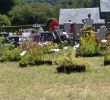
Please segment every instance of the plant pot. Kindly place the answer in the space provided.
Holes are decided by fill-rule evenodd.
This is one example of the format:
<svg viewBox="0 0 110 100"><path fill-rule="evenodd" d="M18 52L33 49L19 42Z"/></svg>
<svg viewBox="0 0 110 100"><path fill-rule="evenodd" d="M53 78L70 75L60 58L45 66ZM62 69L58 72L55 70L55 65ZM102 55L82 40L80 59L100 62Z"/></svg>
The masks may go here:
<svg viewBox="0 0 110 100"><path fill-rule="evenodd" d="M45 61L45 64L50 65L52 65L52 61Z"/></svg>
<svg viewBox="0 0 110 100"><path fill-rule="evenodd" d="M36 65L35 61L29 61L28 65L29 64L31 66L32 66Z"/></svg>
<svg viewBox="0 0 110 100"><path fill-rule="evenodd" d="M1 59L0 60L1 63L5 62L5 60Z"/></svg>
<svg viewBox="0 0 110 100"><path fill-rule="evenodd" d="M27 67L27 64L19 63L19 67L23 67L21 68L26 67Z"/></svg>
<svg viewBox="0 0 110 100"><path fill-rule="evenodd" d="M76 57L91 57L102 56L99 54L91 54L93 55L89 54L76 54Z"/></svg>
<svg viewBox="0 0 110 100"><path fill-rule="evenodd" d="M29 63L30 67L31 66L37 65L34 63Z"/></svg>
<svg viewBox="0 0 110 100"><path fill-rule="evenodd" d="M36 62L35 60L35 65L41 65L45 64L45 62L41 60L37 60Z"/></svg>
<svg viewBox="0 0 110 100"><path fill-rule="evenodd" d="M58 73L67 73L68 74L72 72L85 72L86 68L86 66L82 65L72 65L64 66L66 65L62 65L58 67L57 70Z"/></svg>
<svg viewBox="0 0 110 100"><path fill-rule="evenodd" d="M110 65L110 60L104 60L104 66Z"/></svg>
<svg viewBox="0 0 110 100"><path fill-rule="evenodd" d="M84 65L76 65L76 67L72 69L75 70L77 72L85 72L86 70L86 66Z"/></svg>

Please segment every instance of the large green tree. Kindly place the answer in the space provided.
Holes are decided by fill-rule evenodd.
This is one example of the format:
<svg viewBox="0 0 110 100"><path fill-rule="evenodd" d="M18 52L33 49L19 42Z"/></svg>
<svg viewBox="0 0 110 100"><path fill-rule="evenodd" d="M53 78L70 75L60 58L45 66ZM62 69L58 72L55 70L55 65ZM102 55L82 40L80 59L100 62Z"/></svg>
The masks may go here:
<svg viewBox="0 0 110 100"><path fill-rule="evenodd" d="M92 0L91 6L94 7L99 7L100 5L100 0Z"/></svg>
<svg viewBox="0 0 110 100"><path fill-rule="evenodd" d="M5 15L0 15L0 26L7 26L11 25L10 19Z"/></svg>
<svg viewBox="0 0 110 100"><path fill-rule="evenodd" d="M45 23L48 18L53 17L54 13L54 7L48 4L44 3L29 3L31 4L18 5L14 7L13 8L9 13L9 15L10 15L12 19L11 19L13 24L17 24L15 25L20 24L28 24L41 23L41 24Z"/></svg>

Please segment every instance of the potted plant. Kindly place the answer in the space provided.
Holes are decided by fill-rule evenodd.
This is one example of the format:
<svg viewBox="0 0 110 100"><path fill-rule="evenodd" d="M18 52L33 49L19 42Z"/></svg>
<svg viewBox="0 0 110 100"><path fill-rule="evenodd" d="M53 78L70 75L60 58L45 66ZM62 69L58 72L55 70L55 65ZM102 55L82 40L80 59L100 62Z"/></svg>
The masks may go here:
<svg viewBox="0 0 110 100"><path fill-rule="evenodd" d="M77 64L77 61L75 57L73 56L75 56L74 53L73 49L68 49L64 55L65 56L61 58L63 59L59 59L58 63L59 67L57 68L57 72L61 72L68 73L68 74L72 72L81 72L85 71L86 66L81 64Z"/></svg>
<svg viewBox="0 0 110 100"><path fill-rule="evenodd" d="M108 53L104 55L104 66L109 65L110 65L110 53Z"/></svg>
<svg viewBox="0 0 110 100"><path fill-rule="evenodd" d="M4 62L8 60L7 59L5 56L1 56L0 58L0 62Z"/></svg>
<svg viewBox="0 0 110 100"><path fill-rule="evenodd" d="M84 72L86 68L86 66L81 64L77 64L76 60L74 59L69 60L71 59L66 59L66 58L62 61L62 65L61 63L60 65L57 69L57 71L58 73L63 72L68 74L72 72Z"/></svg>
<svg viewBox="0 0 110 100"><path fill-rule="evenodd" d="M29 62L29 55L28 54L26 55L22 58L21 59L19 62L19 67L27 67L27 66Z"/></svg>

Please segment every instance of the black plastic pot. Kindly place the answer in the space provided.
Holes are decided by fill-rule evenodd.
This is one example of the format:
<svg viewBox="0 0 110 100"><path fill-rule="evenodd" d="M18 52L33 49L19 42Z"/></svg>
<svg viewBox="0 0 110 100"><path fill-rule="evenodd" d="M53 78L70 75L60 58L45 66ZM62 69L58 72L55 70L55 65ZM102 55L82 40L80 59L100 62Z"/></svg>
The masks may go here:
<svg viewBox="0 0 110 100"><path fill-rule="evenodd" d="M35 60L35 65L41 65L45 64L45 62L41 60L37 60L36 62Z"/></svg>
<svg viewBox="0 0 110 100"><path fill-rule="evenodd" d="M52 61L45 61L45 64L50 65L52 65Z"/></svg>
<svg viewBox="0 0 110 100"><path fill-rule="evenodd" d="M110 65L110 60L105 60L104 62L104 66Z"/></svg>
<svg viewBox="0 0 110 100"><path fill-rule="evenodd" d="M67 73L68 74L72 72L85 72L86 68L86 66L82 65L72 65L68 66L70 65L66 66L62 65L58 67L57 70L58 73Z"/></svg>
<svg viewBox="0 0 110 100"><path fill-rule="evenodd" d="M19 67L24 68L22 67L27 67L27 64L19 63Z"/></svg>
<svg viewBox="0 0 110 100"><path fill-rule="evenodd" d="M1 59L0 60L1 63L5 62L5 60Z"/></svg>
<svg viewBox="0 0 110 100"><path fill-rule="evenodd" d="M101 54L91 54L93 55L89 54L84 54L86 55L80 54L76 54L76 57L92 57L101 56Z"/></svg>

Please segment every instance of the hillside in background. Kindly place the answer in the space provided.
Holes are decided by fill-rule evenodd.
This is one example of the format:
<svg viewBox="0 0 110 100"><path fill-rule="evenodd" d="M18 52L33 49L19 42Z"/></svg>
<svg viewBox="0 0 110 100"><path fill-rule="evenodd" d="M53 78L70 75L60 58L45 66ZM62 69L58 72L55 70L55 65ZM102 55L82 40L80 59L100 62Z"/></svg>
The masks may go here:
<svg viewBox="0 0 110 100"><path fill-rule="evenodd" d="M25 2L30 3L36 2L45 3L49 3L53 5L60 5L60 7L65 7L63 8L68 7L66 8L71 7L76 7L74 8L81 7L95 7L99 6L99 4L100 0L24 0Z"/></svg>

